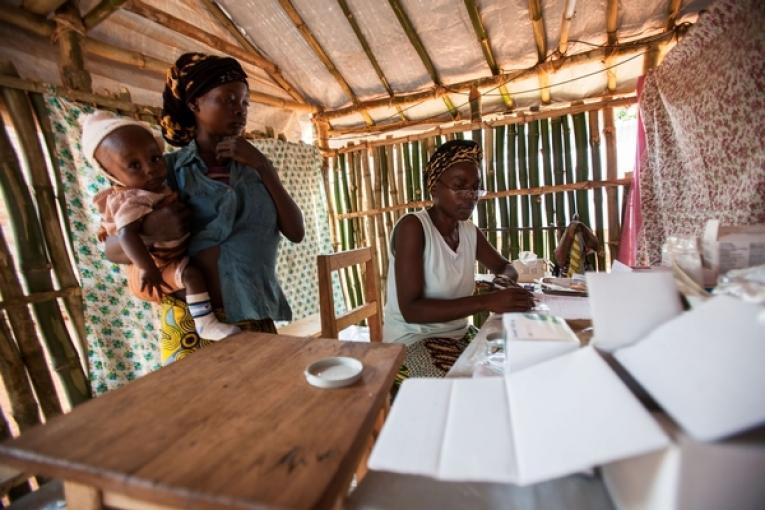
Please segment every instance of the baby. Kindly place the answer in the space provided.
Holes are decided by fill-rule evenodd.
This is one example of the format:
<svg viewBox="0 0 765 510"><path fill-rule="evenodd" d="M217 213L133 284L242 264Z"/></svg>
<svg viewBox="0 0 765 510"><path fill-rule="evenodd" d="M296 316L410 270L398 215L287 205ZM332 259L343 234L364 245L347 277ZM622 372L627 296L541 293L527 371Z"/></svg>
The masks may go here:
<svg viewBox="0 0 765 510"><path fill-rule="evenodd" d="M128 118L118 117L106 111L98 111L82 118L82 152L94 168L100 169L112 183L111 187L97 194L93 200L103 217L98 240L117 235L124 253L132 262L127 269L129 289L140 299L157 302L165 295L185 290L189 309L200 337L209 340L219 340L241 331L238 327L220 322L213 312L204 276L200 269L191 264L186 254L186 242L189 234L170 242L145 243L140 235L143 218L156 209L164 207L178 200L177 194L166 185L166 167L163 155L164 144L161 138L155 137L146 124Z"/></svg>

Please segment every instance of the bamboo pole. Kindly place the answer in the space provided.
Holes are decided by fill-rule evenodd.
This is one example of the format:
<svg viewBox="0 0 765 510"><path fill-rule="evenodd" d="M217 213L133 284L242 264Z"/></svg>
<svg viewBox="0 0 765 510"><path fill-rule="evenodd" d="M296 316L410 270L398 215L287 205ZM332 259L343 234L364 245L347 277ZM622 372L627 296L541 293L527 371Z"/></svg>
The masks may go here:
<svg viewBox="0 0 765 510"><path fill-rule="evenodd" d="M590 156L592 167L592 180L597 181L602 180L601 156L600 151L599 112L595 111L588 113L590 144ZM595 233L600 243L605 242L604 233L603 196L602 188L593 190L593 195L595 214L594 223ZM605 262L605 251L599 250L597 255L598 265L598 270L604 271L606 267Z"/></svg>
<svg viewBox="0 0 765 510"><path fill-rule="evenodd" d="M391 86L361 29L346 0L338 0L341 9L346 17L360 44L367 57L374 69L381 83L391 99L395 95ZM401 120L408 120L400 106L395 106Z"/></svg>
<svg viewBox="0 0 765 510"><path fill-rule="evenodd" d="M560 185L565 183L565 173L563 149L563 144L562 121L565 121L565 117L556 117L551 120L552 136L553 168L554 184ZM564 193L560 192L555 194L555 224L558 226L563 226L567 224L566 216L565 199Z"/></svg>
<svg viewBox="0 0 765 510"><path fill-rule="evenodd" d="M481 118L481 96L476 86L470 89L469 101L470 107L471 121L475 127L472 131L472 140L478 144L483 149L485 150L482 135L483 123L480 122ZM479 201L477 209L478 221L478 226L480 230L485 231L488 227L488 209L486 201ZM484 159L483 163L479 168L480 181L486 183L486 152L484 151Z"/></svg>
<svg viewBox="0 0 765 510"><path fill-rule="evenodd" d="M397 185L398 203L399 205L407 203L406 192L406 187L407 183L406 178L406 171L404 165L404 154L405 144L401 144L397 145L392 145L396 154L396 175ZM398 211L397 219L399 219L406 211L402 209Z"/></svg>
<svg viewBox="0 0 765 510"><path fill-rule="evenodd" d="M23 290L15 270L13 259L2 229L0 229L0 290L5 300L5 306L10 323L20 351L22 360L26 366L41 405L44 416L48 418L61 414L62 410L37 330L28 306L23 300ZM38 422L28 419L32 415L37 416L37 411L20 412L20 418L30 425ZM9 392L17 390L23 393L25 389L20 385L15 388L7 388ZM4 145L4 135L0 133L0 146ZM13 342L12 338L8 334L8 341ZM8 357L8 362L11 363L12 359ZM2 187L5 191L5 181Z"/></svg>
<svg viewBox="0 0 765 510"><path fill-rule="evenodd" d="M489 193L479 200L487 200L502 197L516 198L519 196L533 196L564 191L592 190L597 188L622 187L631 185L632 181L632 177L626 175L625 178L615 180L593 181L585 181L553 186L541 186L537 188L511 189ZM431 206L433 202L429 201L423 201L411 202L397 206L392 206L385 208L380 208L368 211L361 211L344 214L337 216L341 219L346 219L361 218L386 212L398 209L415 207L420 208ZM510 231L532 230L532 227L511 227ZM514 215L510 214L511 220Z"/></svg>
<svg viewBox="0 0 765 510"><path fill-rule="evenodd" d="M548 119L544 119L540 121L540 131L542 151L542 157L544 176L544 186L552 186L555 184L553 180L553 174L550 150L550 123ZM548 226L555 225L554 215L555 217L554 195L549 194L544 196L546 219L545 224ZM548 233L548 251L545 258L552 260L556 241L555 230L551 229L547 231Z"/></svg>
<svg viewBox="0 0 765 510"><path fill-rule="evenodd" d="M494 137L496 141L495 148L496 150L494 158L496 162L497 191L507 191L506 162L505 146L506 138L506 126L496 126ZM510 256L510 234L507 229L509 228L509 206L507 197L501 197L497 199L499 203L499 211L500 225L502 229L501 234L501 254L506 258Z"/></svg>
<svg viewBox="0 0 765 510"><path fill-rule="evenodd" d="M338 252L347 250L347 242L344 221L337 218L337 215L345 212L342 199L341 191L340 160L345 158L344 154L333 158L330 170L332 177L334 204L336 214L335 219L338 235L335 246L333 246L333 252L338 253ZM344 302L346 306L350 303L347 282L347 278L344 272L340 271L340 276L341 286L344 297Z"/></svg>
<svg viewBox="0 0 765 510"><path fill-rule="evenodd" d="M92 81L89 73L85 70L83 52L81 44L82 34L72 27L77 25L84 32L77 8L72 4L68 4L63 10L54 17L57 27L56 33L59 51L59 67L62 84L67 87L88 92L92 92Z"/></svg>
<svg viewBox="0 0 765 510"><path fill-rule="evenodd" d="M335 208L332 202L332 194L330 185L329 174L330 173L329 162L326 157L322 157L321 171L322 175L330 226L330 236L334 251L337 251L338 244L338 235L335 214ZM314 124L317 140L317 145L321 148L328 148L327 132L329 127L327 122L316 120Z"/></svg>
<svg viewBox="0 0 765 510"><path fill-rule="evenodd" d="M420 143L420 163L418 179L419 189L422 191L420 196L422 200L429 200L431 197L428 189L427 188L426 181L424 173L424 169L429 159L429 147L431 143L431 139L427 138Z"/></svg>
<svg viewBox="0 0 765 510"><path fill-rule="evenodd" d="M674 29L679 13L680 9L682 5L682 0L669 0L668 12L667 29L669 30Z"/></svg>
<svg viewBox="0 0 765 510"><path fill-rule="evenodd" d="M338 163L336 185L338 189L336 193L338 206L338 221L342 237L341 238L343 252L351 249L352 229L353 220L347 220L339 218L345 213L351 212L346 155L340 154L337 159ZM355 307L355 295L353 289L352 279L353 275L351 269L346 267L343 271L343 277L345 297L345 303L351 309Z"/></svg>
<svg viewBox="0 0 765 510"><path fill-rule="evenodd" d="M393 146L388 145L380 149L384 150L386 165L385 170L387 174L388 192L388 205L391 206L400 204L399 197L399 187L396 174ZM387 218L388 221L387 225L388 241L393 230L393 226L400 215L400 211L396 211L394 214L390 214Z"/></svg>
<svg viewBox="0 0 765 510"><path fill-rule="evenodd" d="M604 132L606 147L606 176L608 180L615 180L617 177L617 151L614 121L614 111L612 107L607 107L603 110L604 122ZM620 233L619 222L619 212L617 200L617 193L616 189L606 188L608 219L608 241L610 260L614 260L619 240Z"/></svg>
<svg viewBox="0 0 765 510"><path fill-rule="evenodd" d="M414 189L414 172L411 157L411 146L408 142L401 145L404 151L405 171L406 185L407 197L406 202L412 202L416 200Z"/></svg>
<svg viewBox="0 0 765 510"><path fill-rule="evenodd" d="M24 305L14 305L8 309L8 318L16 333L23 351L20 352L5 321L6 317L0 313L0 374L10 401L12 414L21 431L40 422L39 415L40 411L27 375L28 369L44 408L44 413L48 418L61 413L60 405L56 397L55 388L46 364L28 307ZM5 299L22 295L21 286L16 276L9 248L6 242L2 229L0 231L0 289ZM31 352L26 348L34 345L37 349Z"/></svg>
<svg viewBox="0 0 765 510"><path fill-rule="evenodd" d="M514 192L518 191L517 165L517 126L513 124L508 126L508 140L507 144L508 158L508 192ZM514 195L505 195L509 197L509 212L510 228L516 230L511 230L511 244L510 249L511 259L517 259L520 251L520 239L518 229L518 198Z"/></svg>
<svg viewBox="0 0 765 510"><path fill-rule="evenodd" d="M571 22L575 11L576 0L564 0L564 6L563 6L561 23L558 48L558 54L562 56L566 55L568 47L568 40Z"/></svg>
<svg viewBox="0 0 765 510"><path fill-rule="evenodd" d="M488 192L496 192L497 188L496 183L496 173L494 161L494 129L486 126L483 130L484 148L484 166L486 170L486 178L484 185ZM488 240L492 246L497 246L497 226L496 199L485 201L486 205L488 236Z"/></svg>
<svg viewBox="0 0 765 510"><path fill-rule="evenodd" d="M528 159L526 149L526 125L522 124L518 126L518 135L517 139L518 151L518 160L519 184L521 189L526 189L530 187L528 169ZM522 195L520 200L521 206L522 227L530 227L530 201L528 195ZM522 251L531 251L531 244L530 233L523 230L522 235L523 242L522 247Z"/></svg>
<svg viewBox="0 0 765 510"><path fill-rule="evenodd" d="M615 47L618 43L617 39L618 17L618 0L607 0L607 42L609 49ZM612 51L607 51L604 63L607 70L607 90L611 93L615 92L617 84L616 69L612 67L613 61Z"/></svg>
<svg viewBox="0 0 765 510"><path fill-rule="evenodd" d="M399 0L389 0L389 3L395 14L400 24L429 74L436 88L442 87L443 85L436 69L426 49ZM444 93L440 95L450 115L455 119L458 117L458 111L445 91Z"/></svg>
<svg viewBox="0 0 765 510"><path fill-rule="evenodd" d="M410 135L396 138L392 140L405 141L421 140L436 135L458 134L481 128L485 123L492 127L516 123L524 123L545 118L588 111L601 108L607 105L620 106L631 104L637 101L632 93L625 96L615 97L610 96L605 97L597 96L592 102L577 101L573 104L563 107L558 107L553 105L538 107L533 111L525 111L499 112L488 114L492 116L499 115L495 120L486 121L482 120L454 122L448 127L439 126L415 135ZM384 133L405 127L419 126L424 127L428 125L428 119L379 125L374 128L361 128L355 127L330 129L329 136L333 137L355 135L372 135ZM385 138L363 143L374 147L388 143ZM340 152L347 152L351 150L347 147L336 150ZM358 145L355 150L361 150Z"/></svg>
<svg viewBox="0 0 765 510"><path fill-rule="evenodd" d="M588 153L587 148L588 144L587 129L587 122L585 114L581 113L573 116L573 121L576 150L576 181L587 181L589 172L588 163ZM589 198L587 190L577 190L576 207L580 221L591 227L592 226L589 213Z"/></svg>
<svg viewBox="0 0 765 510"><path fill-rule="evenodd" d="M359 195L357 170L359 165L360 153L355 153L349 157L347 170L351 180L351 192L349 196L351 205L350 211L359 211L360 204L358 198ZM358 248L364 246L363 238L364 232L360 219L356 218L349 223L352 227L351 249ZM363 301L361 293L361 279L358 266L352 267L353 279L353 284L354 306L360 306Z"/></svg>
<svg viewBox="0 0 765 510"><path fill-rule="evenodd" d="M482 50L488 66L493 76L500 75L499 67L496 62L488 35L483 24L478 7L475 0L464 0L465 5L472 23L474 31ZM505 84L500 84L499 91L504 103L509 108L513 108L514 104L512 98Z"/></svg>
<svg viewBox="0 0 765 510"><path fill-rule="evenodd" d="M543 65L547 59L547 43L542 6L540 0L528 0L529 12L529 16L533 31L538 58L537 63L538 65L537 70L538 80L540 87L540 97L542 104L550 104L551 98L547 66Z"/></svg>
<svg viewBox="0 0 765 510"><path fill-rule="evenodd" d="M41 231L41 226L37 219L32 198L24 181L23 174L17 157L10 143L4 123L0 123L0 160L4 166L0 180L5 198L11 225L18 243L20 265L30 293L54 291L50 270L50 264L45 249L45 241ZM79 356L70 338L57 302L49 301L33 305L38 324L45 340L54 370L58 373L65 392L73 407L90 398L90 388L80 363Z"/></svg>
<svg viewBox="0 0 765 510"><path fill-rule="evenodd" d="M83 19L83 26L89 31L91 30L104 21L121 7L128 0L101 0L98 4L89 11Z"/></svg>
<svg viewBox="0 0 765 510"><path fill-rule="evenodd" d="M420 162L420 148L421 142L415 142L411 145L412 151L412 163L413 167L412 182L415 200L423 200L422 185L422 174Z"/></svg>
<svg viewBox="0 0 765 510"><path fill-rule="evenodd" d="M375 210L375 196L373 192L369 159L369 153L361 153L362 173L362 179L364 187L364 194L366 199L364 202L364 210ZM377 254L379 245L379 233L378 229L379 225L380 215L370 215L366 217L367 240L372 249L373 253ZM373 275L377 281L380 281L380 276L378 264L375 264L370 267L378 274ZM383 303L380 295L374 296L374 298ZM370 277L365 274L365 278Z"/></svg>
<svg viewBox="0 0 765 510"><path fill-rule="evenodd" d="M534 121L528 124L528 165L529 187L533 188L540 187L539 156L539 121ZM541 196L530 197L531 213L533 245L533 250L540 259L544 258L542 225L541 212Z"/></svg>
<svg viewBox="0 0 765 510"><path fill-rule="evenodd" d="M562 116L562 123L563 153L566 184L571 184L575 182L574 166L572 160L572 153L571 130L568 116ZM567 223L572 220L576 213L576 205L575 194L572 190L567 193L568 213Z"/></svg>
<svg viewBox="0 0 765 510"><path fill-rule="evenodd" d="M202 0L202 2L215 19L234 37L245 51L254 55L260 60L269 61L263 54L248 38L244 36L240 29L223 9L218 4L215 0ZM269 77L277 83L280 87L286 91L293 100L299 103L307 103L306 99L284 76L275 64L272 71L265 70Z"/></svg>
<svg viewBox="0 0 765 510"><path fill-rule="evenodd" d="M39 218L53 269L62 288L74 288L80 285L72 265L63 231L64 224L60 217L46 159L39 143L38 131L33 110L25 93L17 90L3 88L2 95L10 116L13 121L21 148L26 160L32 187L34 191ZM69 317L73 325L84 357L88 351L85 326L84 306L80 295L71 294L63 298ZM6 69L4 64L0 63L0 69L4 72L16 71L11 67Z"/></svg>
<svg viewBox="0 0 765 510"><path fill-rule="evenodd" d="M308 27L290 0L279 0L279 4L290 19L308 45L323 64L327 70L332 76L349 99L354 106L359 104L358 98L348 83L336 67L334 63ZM366 109L360 109L359 112L364 119L367 125L374 125L374 122Z"/></svg>
<svg viewBox="0 0 765 510"><path fill-rule="evenodd" d="M493 76L459 82L449 85L436 86L417 93L401 94L391 98L384 98L362 101L357 106L340 108L321 112L318 116L323 119L330 120L357 113L360 108L370 109L398 106L408 106L420 103L426 100L439 98L450 92L468 92L471 88L476 87L480 89L496 87L500 84L505 83L509 86L513 83L526 80L531 77L537 76L539 67L547 65L547 63L538 63L528 68L500 74ZM606 50L611 51L613 56L631 55L664 44L676 36L676 30L662 34L620 44L615 48L599 48L576 54L562 57L555 61L555 71L586 63L599 62L605 58Z"/></svg>
<svg viewBox="0 0 765 510"><path fill-rule="evenodd" d="M384 300L386 285L388 258L385 239L385 212L374 217L376 220L376 241L374 245L377 255L379 270L380 291ZM384 161L384 149L380 149L382 153L383 158L372 158L377 163L375 167L377 171L374 176L374 192L372 195L372 182L366 182L370 193L368 207L372 209L386 206L383 202L383 176L387 175ZM372 177L369 164L366 170L368 174L366 178L369 181Z"/></svg>

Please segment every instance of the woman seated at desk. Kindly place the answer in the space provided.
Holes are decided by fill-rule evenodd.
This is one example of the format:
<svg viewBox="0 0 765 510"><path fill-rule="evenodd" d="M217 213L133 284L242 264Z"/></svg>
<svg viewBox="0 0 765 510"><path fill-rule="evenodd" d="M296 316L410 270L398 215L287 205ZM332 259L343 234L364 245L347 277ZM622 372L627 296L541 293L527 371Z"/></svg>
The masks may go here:
<svg viewBox="0 0 765 510"><path fill-rule="evenodd" d="M510 263L494 249L470 219L479 197L486 193L481 187L481 149L474 141L454 140L441 145L430 159L425 170L426 184L433 201L432 207L404 216L397 224L392 234L386 305L384 311L384 338L386 342L399 342L407 345L407 356L398 381L407 377L441 377L445 375L474 335L474 328L469 327L467 317L475 313L489 311L497 313L528 311L533 305L532 294L516 286L489 294L473 295L476 260L497 275L505 275L515 282L517 274Z"/></svg>

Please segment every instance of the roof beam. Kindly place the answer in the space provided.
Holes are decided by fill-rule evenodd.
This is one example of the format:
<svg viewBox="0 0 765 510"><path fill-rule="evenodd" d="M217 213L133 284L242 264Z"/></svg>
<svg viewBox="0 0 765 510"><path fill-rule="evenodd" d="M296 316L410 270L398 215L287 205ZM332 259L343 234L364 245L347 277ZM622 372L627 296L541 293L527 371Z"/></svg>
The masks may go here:
<svg viewBox="0 0 765 510"><path fill-rule="evenodd" d="M360 28L346 0L338 0L341 9L345 15L358 40L386 91L391 98L395 95L390 84L376 58L366 38ZM407 120L401 108L397 106L396 108L401 120Z"/></svg>
<svg viewBox="0 0 765 510"><path fill-rule="evenodd" d="M284 80L280 70L276 65L261 54L245 50L218 37L203 31L194 25L153 7L138 0L132 0L128 5L127 10L167 28L236 58L242 61L263 69L270 77L279 76L279 80ZM278 84L279 82L275 77L274 79Z"/></svg>
<svg viewBox="0 0 765 510"><path fill-rule="evenodd" d="M465 5L471 20L473 28L483 52L488 65L494 77L499 74L499 68L495 58L493 52L489 38L481 19L479 10L475 0L464 0ZM503 101L508 108L513 108L513 103L512 97L503 83L499 88Z"/></svg>
<svg viewBox="0 0 765 510"><path fill-rule="evenodd" d="M673 30L679 14L679 12L682 4L682 0L670 0L668 10L668 15L667 30Z"/></svg>
<svg viewBox="0 0 765 510"><path fill-rule="evenodd" d="M140 53L122 48L85 36L81 42L82 48L85 52L114 62L163 75L172 64ZM15 7L0 4L0 22L4 22L23 30L44 38L51 38L56 25L42 16L36 15ZM293 101L250 90L249 96L251 101L287 110L315 113L318 109L312 105Z"/></svg>
<svg viewBox="0 0 765 510"><path fill-rule="evenodd" d="M568 48L568 38L570 29L571 21L575 14L576 0L564 0L564 6L562 14L560 33L559 42L557 50L559 55L565 55Z"/></svg>
<svg viewBox="0 0 765 510"><path fill-rule="evenodd" d="M202 2L217 21L226 28L245 50L254 54L260 58L267 60L260 50L245 36L227 12L223 10L217 2L213 0L202 0ZM292 97L292 99L298 102L307 103L305 97L278 71L273 73L266 71L268 75Z"/></svg>
<svg viewBox="0 0 765 510"><path fill-rule="evenodd" d="M104 21L112 14L120 8L128 0L101 0L101 2L88 12L83 19L83 24L88 32Z"/></svg>
<svg viewBox="0 0 765 510"><path fill-rule="evenodd" d="M449 91L468 92L473 85L482 88L495 87L501 83L511 84L515 81L523 80L536 75L538 67L549 63L535 65L523 70L504 73L494 76L454 83L446 86L436 86L424 91L387 98L376 99L362 102L356 107L348 107L319 113L318 117L327 120L339 118L356 113L356 108L377 108L409 105L419 103L425 100L440 98ZM613 57L628 54L632 54L661 45L675 37L675 30L618 45L611 49ZM605 57L607 48L596 48L585 52L561 57L555 63L556 70L589 62L601 60Z"/></svg>
<svg viewBox="0 0 765 510"><path fill-rule="evenodd" d="M425 67L436 87L443 87L443 86L437 71L430 57L414 27L399 0L389 0L389 4L398 18L399 22ZM447 94L441 96L452 118L456 119L458 115L458 111Z"/></svg>
<svg viewBox="0 0 765 510"><path fill-rule="evenodd" d="M529 0L529 17L533 28L534 38L538 56L538 79L540 86L540 95L542 104L549 104L551 101L549 82L546 66L542 65L547 59L547 44L541 0Z"/></svg>
<svg viewBox="0 0 765 510"><path fill-rule="evenodd" d="M606 13L607 29L607 44L609 48L616 46L617 42L618 16L618 0L608 0ZM617 84L616 69L611 68L613 61L609 51L607 50L605 62L607 77L607 89L609 93L615 92Z"/></svg>
<svg viewBox="0 0 765 510"><path fill-rule="evenodd" d="M24 0L21 4L21 8L32 13L46 16L57 9L64 4L68 0Z"/></svg>
<svg viewBox="0 0 765 510"><path fill-rule="evenodd" d="M343 91L347 95L354 105L359 104L359 100L343 76L337 69L334 63L315 37L293 5L290 0L279 0L280 5L316 55L330 73L335 79ZM359 113L361 114L367 125L374 125L374 121L366 110L362 109Z"/></svg>

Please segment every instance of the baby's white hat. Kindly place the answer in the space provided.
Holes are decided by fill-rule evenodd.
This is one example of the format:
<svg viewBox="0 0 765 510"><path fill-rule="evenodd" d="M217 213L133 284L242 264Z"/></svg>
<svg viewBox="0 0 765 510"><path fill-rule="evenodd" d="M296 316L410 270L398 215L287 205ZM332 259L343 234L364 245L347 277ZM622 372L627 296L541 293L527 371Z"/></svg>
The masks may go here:
<svg viewBox="0 0 765 510"><path fill-rule="evenodd" d="M81 151L91 166L102 171L106 177L116 184L121 185L116 179L99 164L95 157L95 153L99 145L109 134L122 127L135 125L145 129L156 139L161 151L164 151L164 142L162 138L155 133L147 123L129 118L118 116L110 112L97 109L94 113L82 115L79 120L82 128Z"/></svg>

